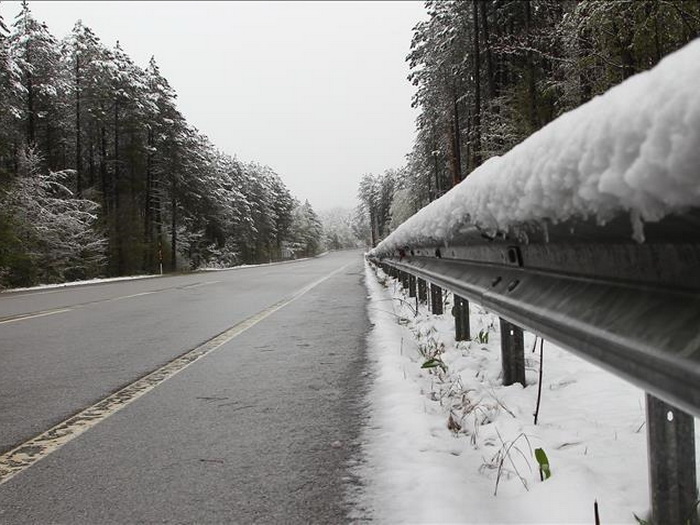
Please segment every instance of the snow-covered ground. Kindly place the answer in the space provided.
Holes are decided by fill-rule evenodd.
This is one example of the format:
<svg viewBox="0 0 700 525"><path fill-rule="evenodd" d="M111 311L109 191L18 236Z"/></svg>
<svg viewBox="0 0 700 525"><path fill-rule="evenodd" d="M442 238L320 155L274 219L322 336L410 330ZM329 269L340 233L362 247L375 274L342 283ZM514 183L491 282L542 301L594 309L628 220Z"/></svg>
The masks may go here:
<svg viewBox="0 0 700 525"><path fill-rule="evenodd" d="M14 288L6 290L0 290L0 293L6 293L41 290L49 290L68 287L115 282L160 277L162 275L157 275L145 275L127 276L107 278L98 278L86 280L52 284L44 284L30 287Z"/></svg>
<svg viewBox="0 0 700 525"><path fill-rule="evenodd" d="M445 315L432 316L422 304L416 316L414 299L409 299L395 279L366 266L370 319L374 326L367 340L373 379L369 402L368 424L363 436L363 457L356 471L365 488L356 497L359 520L369 515L378 523L594 523L594 501L598 502L601 523L636 523L635 515L646 519L649 507L644 393L639 389L549 343L544 342L542 394L538 425L534 424L540 354L533 334L525 334L527 386L501 386L498 318L475 305L471 305L471 341L454 343L454 321L448 304ZM538 463L533 453L541 447L548 457L552 477L541 482ZM426 369L421 366L430 358L438 357L446 366ZM480 332L488 337L479 342L475 339ZM696 447L700 444L696 420Z"/></svg>
<svg viewBox="0 0 700 525"><path fill-rule="evenodd" d="M6 290L0 290L0 293L6 293L43 290L50 290L59 288L116 282L161 277L174 274L165 274L161 275L155 274L150 274L146 275L140 275L105 278L97 278L93 279L53 284L43 284L30 287L14 288ZM203 272L223 271L263 266L293 263L310 259L311 258L301 258L299 259L269 263L253 264L247 264L230 267L214 268L216 267L202 268L195 271ZM323 257L330 252L324 252L314 257Z"/></svg>

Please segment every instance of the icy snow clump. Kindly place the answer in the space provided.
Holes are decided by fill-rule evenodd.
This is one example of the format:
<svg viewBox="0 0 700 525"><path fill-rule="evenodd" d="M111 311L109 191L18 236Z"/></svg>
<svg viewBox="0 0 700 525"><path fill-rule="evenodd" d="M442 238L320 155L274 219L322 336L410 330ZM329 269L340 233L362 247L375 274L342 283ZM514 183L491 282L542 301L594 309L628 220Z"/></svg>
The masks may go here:
<svg viewBox="0 0 700 525"><path fill-rule="evenodd" d="M556 223L571 219L593 219L602 224L623 213L628 213L636 223L657 221L672 213L700 207L700 38L665 58L652 70L638 74L576 109L561 116L501 157L491 158L445 195L424 208L404 223L377 247L376 252L390 251L402 246L447 242L468 223L489 231L505 231L511 226L546 219ZM637 228L635 238L642 240L641 229Z"/></svg>

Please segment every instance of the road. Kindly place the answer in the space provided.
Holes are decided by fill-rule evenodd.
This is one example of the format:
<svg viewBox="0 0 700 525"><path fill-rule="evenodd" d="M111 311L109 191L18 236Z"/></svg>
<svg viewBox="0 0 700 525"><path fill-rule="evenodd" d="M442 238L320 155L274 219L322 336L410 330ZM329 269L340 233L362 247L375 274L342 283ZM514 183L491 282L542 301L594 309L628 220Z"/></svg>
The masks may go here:
<svg viewBox="0 0 700 525"><path fill-rule="evenodd" d="M7 459L19 445L22 452L11 457L15 469L0 486L0 523L133 523L137 522L336 523L344 521L348 511L343 494L354 481L349 466L356 459L366 378L364 340L368 327L361 255L357 252L341 252L310 260L233 270L0 295L0 453ZM95 404L86 415L68 419ZM58 430L32 441L58 424Z"/></svg>

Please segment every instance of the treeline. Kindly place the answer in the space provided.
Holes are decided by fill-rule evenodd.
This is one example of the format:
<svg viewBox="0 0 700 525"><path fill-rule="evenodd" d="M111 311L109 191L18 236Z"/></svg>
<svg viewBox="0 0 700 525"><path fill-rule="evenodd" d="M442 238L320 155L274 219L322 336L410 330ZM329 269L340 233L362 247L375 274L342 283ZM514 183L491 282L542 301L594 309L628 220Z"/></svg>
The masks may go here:
<svg viewBox="0 0 700 525"><path fill-rule="evenodd" d="M415 26L408 60L411 70L409 79L417 87L413 105L419 109L415 142L405 167L378 175L365 175L359 189L359 197L372 225L373 239L380 239L415 212L447 191L490 157L502 154L557 117L600 94L634 74L652 67L662 58L700 35L700 2L692 0L430 0L425 3L427 18Z"/></svg>
<svg viewBox="0 0 700 525"><path fill-rule="evenodd" d="M320 221L309 203L299 204L272 169L255 163L245 163L217 149L204 134L188 124L176 105L176 94L152 58L145 70L134 63L118 44L108 49L90 29L79 22L65 39L58 41L23 2L21 11L9 28L0 15L0 288L97 276L157 272L161 264L168 270L206 265L222 266L262 262L300 255L312 255L321 250L324 237Z"/></svg>

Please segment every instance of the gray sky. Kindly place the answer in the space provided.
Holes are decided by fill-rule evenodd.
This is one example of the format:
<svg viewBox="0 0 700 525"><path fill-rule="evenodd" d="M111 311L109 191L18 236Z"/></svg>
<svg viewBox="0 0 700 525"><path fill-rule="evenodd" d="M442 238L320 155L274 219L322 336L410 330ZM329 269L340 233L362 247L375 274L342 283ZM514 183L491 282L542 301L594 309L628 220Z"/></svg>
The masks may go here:
<svg viewBox="0 0 700 525"><path fill-rule="evenodd" d="M358 180L366 172L378 173L401 165L413 142L415 111L409 106L413 88L406 79L409 70L404 58L409 52L412 28L424 15L422 1L306 2L150 2L142 1L88 2L30 1L30 6L37 19L45 21L56 38L65 36L78 18L95 31L105 45L112 46L117 40L138 65L144 66L154 54L163 74L178 93L178 106L189 122L210 137L219 148L246 161L252 160L271 166L300 200L308 199L318 212L336 206L355 206ZM19 9L19 2L2 2L0 8L9 26Z"/></svg>

